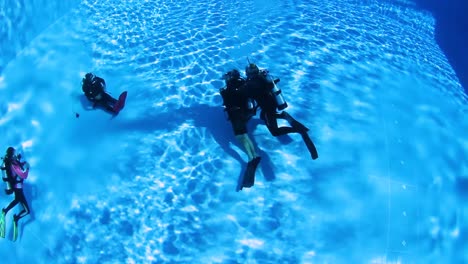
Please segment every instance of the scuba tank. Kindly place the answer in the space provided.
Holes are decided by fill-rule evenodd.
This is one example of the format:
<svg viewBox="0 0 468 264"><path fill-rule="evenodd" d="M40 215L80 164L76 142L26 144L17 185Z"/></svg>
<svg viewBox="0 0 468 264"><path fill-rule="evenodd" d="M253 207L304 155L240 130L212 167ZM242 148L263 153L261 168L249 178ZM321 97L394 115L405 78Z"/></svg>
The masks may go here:
<svg viewBox="0 0 468 264"><path fill-rule="evenodd" d="M276 84L277 83L281 80L279 79L273 79L271 75L269 75L267 70L262 70L261 73L262 74L266 77L268 76L273 84L271 91L272 94L275 99L277 109L280 111L285 109L289 106L288 105L283 96L282 93L281 89L278 88Z"/></svg>
<svg viewBox="0 0 468 264"><path fill-rule="evenodd" d="M264 69L260 70L257 65L254 64L250 62L249 58L247 56L247 60L249 64L246 68L246 73L248 77L250 73L255 74L257 73L265 78L270 77L271 80L273 84L271 91L272 94L275 99L276 106L279 111L281 111L287 108L288 106L282 94L282 91L275 85L281 80L279 79L274 79L267 73L269 73L267 69Z"/></svg>
<svg viewBox="0 0 468 264"><path fill-rule="evenodd" d="M289 106L288 105L283 96L282 93L281 89L279 89L276 85L276 80L274 80L271 77L273 85L272 91L271 89L273 95L274 95L278 110L280 111L285 109ZM278 81L279 83L279 79L277 79Z"/></svg>
<svg viewBox="0 0 468 264"><path fill-rule="evenodd" d="M1 167L2 173L2 179L6 186L5 187L5 191L7 194L11 194L13 191L12 187L12 182L8 175L7 168L6 169L4 158L2 158L2 163Z"/></svg>

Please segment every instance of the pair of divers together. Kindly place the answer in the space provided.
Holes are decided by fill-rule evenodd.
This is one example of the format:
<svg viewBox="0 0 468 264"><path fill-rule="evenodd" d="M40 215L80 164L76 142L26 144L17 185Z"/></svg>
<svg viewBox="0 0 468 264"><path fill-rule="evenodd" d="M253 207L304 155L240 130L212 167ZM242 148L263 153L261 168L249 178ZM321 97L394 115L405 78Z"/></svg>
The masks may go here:
<svg viewBox="0 0 468 264"><path fill-rule="evenodd" d="M223 100L224 109L227 113L228 119L231 123L235 136L244 148L249 160L243 177L239 182L236 190L239 191L244 187L249 188L254 185L255 177L255 171L261 159L257 154L254 145L247 132L247 123L256 113L257 108L261 108L260 117L264 122L270 132L274 136L279 136L291 133L297 133L301 135L311 155L312 159L318 159L317 150L307 133L309 129L295 119L284 110L288 106L282 95L281 91L276 85L280 80L272 77L267 70L261 69L255 64L249 62L245 70L246 78L243 78L238 70L234 69L223 75L225 86L219 90ZM278 126L278 119L283 119L287 121L290 126Z"/></svg>

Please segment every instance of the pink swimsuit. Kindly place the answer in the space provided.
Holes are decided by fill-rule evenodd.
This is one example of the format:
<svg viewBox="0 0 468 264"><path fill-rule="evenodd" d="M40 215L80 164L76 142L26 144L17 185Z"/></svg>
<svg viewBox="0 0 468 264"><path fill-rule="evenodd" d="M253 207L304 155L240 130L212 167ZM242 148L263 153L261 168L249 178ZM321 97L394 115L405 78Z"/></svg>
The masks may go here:
<svg viewBox="0 0 468 264"><path fill-rule="evenodd" d="M13 174L17 175L18 176L23 179L27 179L29 171L29 167L26 171L23 172L19 165L13 164L12 163L11 167ZM22 181L15 184L15 188L22 188Z"/></svg>

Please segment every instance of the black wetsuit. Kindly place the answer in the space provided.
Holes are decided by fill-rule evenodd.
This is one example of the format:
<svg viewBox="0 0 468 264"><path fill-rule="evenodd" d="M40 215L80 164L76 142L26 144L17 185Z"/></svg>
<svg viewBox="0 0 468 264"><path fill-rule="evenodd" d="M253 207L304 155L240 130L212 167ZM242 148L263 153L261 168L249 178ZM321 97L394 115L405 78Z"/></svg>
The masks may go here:
<svg viewBox="0 0 468 264"><path fill-rule="evenodd" d="M249 97L255 100L261 109L260 117L265 123L270 132L274 136L278 136L290 133L301 133L306 132L307 129L301 124L284 111L281 113L276 112L277 106L276 101L272 92L271 91L274 85L272 81L268 80L266 74L259 73L249 77L246 81L247 92ZM285 119L290 123L291 127L278 127L277 118Z"/></svg>
<svg viewBox="0 0 468 264"><path fill-rule="evenodd" d="M249 99L246 93L245 86L245 80L241 78L230 80L227 84L226 88L222 88L220 92L223 98L223 103L228 114L228 117L231 122L235 135L247 134L247 129L246 125L248 120L254 115L254 109L248 107Z"/></svg>
<svg viewBox="0 0 468 264"><path fill-rule="evenodd" d="M91 80L83 79L82 89L88 99L93 103L93 107L100 106L111 112L115 112L114 110L114 106L117 100L105 92L106 85L104 79L96 76Z"/></svg>

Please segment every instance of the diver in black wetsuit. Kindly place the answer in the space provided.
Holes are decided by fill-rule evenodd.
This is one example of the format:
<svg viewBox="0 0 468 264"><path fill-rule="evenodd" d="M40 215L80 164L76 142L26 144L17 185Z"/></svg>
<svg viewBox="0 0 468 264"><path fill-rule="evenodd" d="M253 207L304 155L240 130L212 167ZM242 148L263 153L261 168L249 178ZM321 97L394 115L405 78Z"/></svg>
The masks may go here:
<svg viewBox="0 0 468 264"><path fill-rule="evenodd" d="M93 108L100 106L106 110L114 114L118 113L118 109L116 109L116 104L118 100L109 95L105 90L106 86L104 79L97 76L92 73L87 73L82 80L82 89L85 95L89 101L93 102Z"/></svg>
<svg viewBox="0 0 468 264"><path fill-rule="evenodd" d="M257 154L253 143L247 133L247 123L250 118L255 115L255 109L251 100L246 93L245 80L240 75L239 71L234 69L223 75L223 79L225 80L226 86L220 89L220 93L223 99L224 108L228 115L228 119L231 123L235 136L242 145L247 155L249 160L246 172L246 177L244 177L242 185L237 188L241 189L244 187L252 187L254 183L254 177L255 169L260 161L260 158Z"/></svg>
<svg viewBox="0 0 468 264"><path fill-rule="evenodd" d="M255 100L261 109L260 117L265 123L270 132L274 136L279 136L291 133L299 133L303 138L313 159L319 158L314 145L307 134L309 129L296 120L285 111L282 111L288 106L276 84L280 79L273 80L266 70L260 70L257 65L250 62L245 71L247 77L246 84L248 96ZM277 119L283 119L287 120L290 126L279 127ZM278 113L277 109L282 112Z"/></svg>

